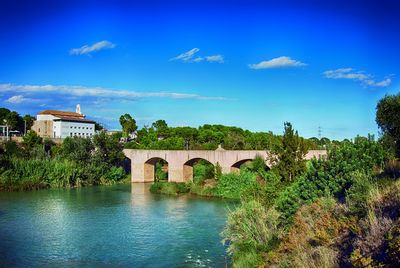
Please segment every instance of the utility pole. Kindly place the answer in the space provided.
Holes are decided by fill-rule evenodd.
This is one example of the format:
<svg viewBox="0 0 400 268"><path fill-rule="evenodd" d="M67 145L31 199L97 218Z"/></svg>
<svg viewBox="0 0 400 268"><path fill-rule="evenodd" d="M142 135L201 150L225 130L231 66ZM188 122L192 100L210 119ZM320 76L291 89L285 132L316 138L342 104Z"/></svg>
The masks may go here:
<svg viewBox="0 0 400 268"><path fill-rule="evenodd" d="M24 137L26 134L26 120L24 120Z"/></svg>
<svg viewBox="0 0 400 268"><path fill-rule="evenodd" d="M318 135L319 141L321 139L321 135L322 131L320 126L318 126Z"/></svg>

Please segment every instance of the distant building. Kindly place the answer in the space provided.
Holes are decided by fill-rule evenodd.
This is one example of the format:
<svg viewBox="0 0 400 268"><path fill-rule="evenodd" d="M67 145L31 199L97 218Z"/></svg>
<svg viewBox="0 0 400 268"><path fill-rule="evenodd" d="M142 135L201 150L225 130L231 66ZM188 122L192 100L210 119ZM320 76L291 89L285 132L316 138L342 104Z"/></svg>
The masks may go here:
<svg viewBox="0 0 400 268"><path fill-rule="evenodd" d="M53 110L45 110L38 113L33 125L32 128L38 135L42 137L53 138L63 138L76 136L81 137L92 137L95 133L95 121L85 119L85 115L82 114L80 108L79 103L76 108L76 112L61 111Z"/></svg>

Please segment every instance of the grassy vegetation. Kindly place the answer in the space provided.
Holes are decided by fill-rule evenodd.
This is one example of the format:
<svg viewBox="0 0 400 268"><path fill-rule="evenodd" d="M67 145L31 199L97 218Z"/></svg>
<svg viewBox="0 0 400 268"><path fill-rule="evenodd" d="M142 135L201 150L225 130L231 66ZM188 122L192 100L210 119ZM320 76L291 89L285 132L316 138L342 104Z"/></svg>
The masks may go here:
<svg viewBox="0 0 400 268"><path fill-rule="evenodd" d="M395 267L400 264L396 258L400 255L400 238L398 228L400 221L400 182L387 173L385 163L390 163L390 157L378 142L374 141L373 137L363 138L358 137L353 141L330 148L327 159L321 160L315 159L308 163L306 171L292 182L275 181L274 170L264 173L264 181L272 181L269 187L258 181L258 193L249 198L241 198L241 205L229 215L227 226L223 232L224 240L230 242L229 251L233 256L233 267L256 267L260 266L283 267L377 267L390 266ZM269 195L274 191L276 195Z"/></svg>
<svg viewBox="0 0 400 268"><path fill-rule="evenodd" d="M48 141L43 141L34 132L30 132L24 139L24 143L20 144L10 141L0 145L0 191L36 190L37 189L63 187L78 187L90 185L107 185L126 181L127 175L121 165L124 158L120 146L117 141L108 136L103 133L95 136L93 140L82 138L68 138L60 145L55 145Z"/></svg>

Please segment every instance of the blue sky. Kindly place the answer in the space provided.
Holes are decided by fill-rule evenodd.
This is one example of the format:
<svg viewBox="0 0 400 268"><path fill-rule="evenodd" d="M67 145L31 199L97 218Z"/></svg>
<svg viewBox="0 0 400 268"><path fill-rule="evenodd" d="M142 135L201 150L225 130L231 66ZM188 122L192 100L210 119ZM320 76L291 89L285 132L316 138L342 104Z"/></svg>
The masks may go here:
<svg viewBox="0 0 400 268"><path fill-rule="evenodd" d="M376 102L385 95L400 92L400 54L400 4L392 1L273 1L74 1L40 1L0 0L0 106L15 110L22 114L34 114L45 109L74 110L75 104L80 103L84 114L111 129L119 128L118 117L124 113L131 113L141 126L163 118L172 126L197 126L207 123L239 126L254 131L271 131L282 134L283 121L290 121L301 135L308 137L317 136L320 125L323 136L336 139L351 138L358 134L379 133L374 119Z"/></svg>

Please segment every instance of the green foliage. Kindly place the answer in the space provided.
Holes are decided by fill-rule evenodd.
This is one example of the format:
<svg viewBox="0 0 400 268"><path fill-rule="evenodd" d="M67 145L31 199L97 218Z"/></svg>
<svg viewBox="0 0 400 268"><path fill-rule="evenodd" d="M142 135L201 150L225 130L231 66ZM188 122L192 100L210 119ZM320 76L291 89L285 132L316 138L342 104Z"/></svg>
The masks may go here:
<svg viewBox="0 0 400 268"><path fill-rule="evenodd" d="M282 190L283 190L285 185L282 181L280 176L273 171L272 170L267 172L262 173L262 177L265 183L265 185L263 189L262 188L264 198L262 200L263 203L268 207L272 206Z"/></svg>
<svg viewBox="0 0 400 268"><path fill-rule="evenodd" d="M378 102L376 109L376 121L379 127L383 133L391 137L395 142L391 144L395 147L396 156L400 158L400 93L396 95L387 95Z"/></svg>
<svg viewBox="0 0 400 268"><path fill-rule="evenodd" d="M93 156L93 160L97 163L104 163L110 166L120 166L125 158L122 150L122 146L116 138L108 135L104 132L101 132L93 137L93 143L95 150Z"/></svg>
<svg viewBox="0 0 400 268"><path fill-rule="evenodd" d="M323 196L330 195L335 195L339 197L343 197L346 190L352 185L354 172L361 171L367 174L372 174L374 168L382 168L384 163L387 159L387 155L379 143L375 142L372 136L368 138L363 138L359 137L355 139L354 143L348 142L341 145L330 148L327 160L312 160L308 171L280 194L277 200L277 208L282 214L286 224L290 224L292 220L293 215L302 204L308 204Z"/></svg>
<svg viewBox="0 0 400 268"><path fill-rule="evenodd" d="M363 217L367 214L368 210L368 205L367 201L369 197L374 186L372 179L369 175L367 175L360 171L355 171L357 172L353 173L352 184L349 189L346 190L346 202L351 212L355 213Z"/></svg>
<svg viewBox="0 0 400 268"><path fill-rule="evenodd" d="M169 127L164 120L158 120L149 127L145 126L137 131L137 136L134 142L125 144L126 148L149 149L160 149L179 150L186 149L187 144L189 149L214 150L218 148L218 145L222 145L226 149L231 149L236 150L241 149L252 150L265 150L270 149L276 146L280 143L281 138L272 134L271 132L260 132L254 133L240 128L220 125L212 125L206 124L198 128L186 127Z"/></svg>
<svg viewBox="0 0 400 268"><path fill-rule="evenodd" d="M259 155L257 155L253 160L248 163L243 164L241 167L241 169L259 174L263 174L268 168L263 157Z"/></svg>
<svg viewBox="0 0 400 268"><path fill-rule="evenodd" d="M125 136L126 137L130 136L129 135L137 130L137 127L135 119L129 114L124 114L123 116L122 114L119 120L119 121L122 127L123 132Z"/></svg>
<svg viewBox="0 0 400 268"><path fill-rule="evenodd" d="M86 163L90 162L92 157L92 153L94 149L94 146L92 142L89 138L83 138L74 136L76 137L69 137L65 138L58 152L59 156L64 159L66 159L80 163Z"/></svg>
<svg viewBox="0 0 400 268"><path fill-rule="evenodd" d="M257 252L263 252L272 249L275 245L281 233L279 226L279 214L274 208L266 209L262 204L255 200L244 203L228 215L227 225L221 234L224 238L223 242L229 242L228 253L235 253L234 258L234 267L257 267L262 263L262 259Z"/></svg>
<svg viewBox="0 0 400 268"><path fill-rule="evenodd" d="M114 166L110 168L103 176L105 179L106 180L114 182L116 182L120 181L124 179L126 174L125 175L125 171L120 167L116 167Z"/></svg>
<svg viewBox="0 0 400 268"><path fill-rule="evenodd" d="M254 191L259 187L256 180L256 174L249 172L242 172L240 173L236 173L224 174L219 178L218 183L215 190L217 195L224 198L239 199L243 196L244 193L250 193Z"/></svg>
<svg viewBox="0 0 400 268"><path fill-rule="evenodd" d="M5 171L0 174L0 190L12 191L17 190L32 190L53 187L71 187L98 184L100 183L100 178L104 173L106 177L111 174L114 176L110 179L116 179L117 170L112 170L111 173L106 173L106 169L104 166L86 165L84 166L68 160L64 160L50 159L51 160L32 159L28 160L24 159L13 158L10 163L10 167ZM119 175L121 175L121 170L119 170Z"/></svg>
<svg viewBox="0 0 400 268"><path fill-rule="evenodd" d="M271 157L273 162L276 164L274 168L277 172L284 180L288 181L292 181L298 176L302 174L306 169L304 157L308 150L305 143L303 138L299 137L298 133L293 131L292 125L287 121L284 125L284 133L281 146L275 147L273 151L274 156Z"/></svg>
<svg viewBox="0 0 400 268"><path fill-rule="evenodd" d="M124 158L122 151L122 147L116 139L103 133L94 136L92 140L87 138L73 137L66 138L61 145L56 145L50 140L45 140L42 145L42 139L37 136L35 132L31 131L24 137L24 148L18 146L13 142L4 143L0 148L1 153L0 158L1 165L0 172L0 190L31 190L52 187L76 187L88 185L107 184L121 182L126 176L125 171L120 167Z"/></svg>
<svg viewBox="0 0 400 268"><path fill-rule="evenodd" d="M37 135L35 131L30 130L23 138L23 142L24 146L25 146L29 149L31 149L38 145L42 144L42 138Z"/></svg>
<svg viewBox="0 0 400 268"><path fill-rule="evenodd" d="M171 195L176 195L189 192L190 188L189 187L186 183L168 182L154 182L150 187L150 192L155 193Z"/></svg>
<svg viewBox="0 0 400 268"><path fill-rule="evenodd" d="M222 175L222 169L221 165L217 162L217 164L215 166L215 179L218 180L219 180L219 179Z"/></svg>
<svg viewBox="0 0 400 268"><path fill-rule="evenodd" d="M31 115L26 115L22 118L17 112L4 108L0 108L0 125L4 125L4 124L8 125L10 129L8 130L16 130L23 134L25 129L25 125L24 120L26 121L26 129L29 130L33 123L34 117L30 116Z"/></svg>
<svg viewBox="0 0 400 268"><path fill-rule="evenodd" d="M155 167L156 167L155 174L155 181L166 181L168 178L168 173L162 170L162 168L164 164L165 161L157 161Z"/></svg>
<svg viewBox="0 0 400 268"><path fill-rule="evenodd" d="M215 170L214 166L210 163L204 160L200 160L195 164L193 166L193 182L196 184L203 184L205 180L212 179L215 177Z"/></svg>

